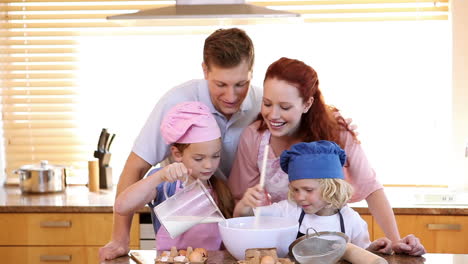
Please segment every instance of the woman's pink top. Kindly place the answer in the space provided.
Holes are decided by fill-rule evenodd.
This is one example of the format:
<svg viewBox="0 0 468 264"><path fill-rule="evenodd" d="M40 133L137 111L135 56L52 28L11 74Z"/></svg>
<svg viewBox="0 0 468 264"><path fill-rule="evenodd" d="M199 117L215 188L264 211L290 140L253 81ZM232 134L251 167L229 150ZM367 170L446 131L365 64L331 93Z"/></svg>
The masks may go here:
<svg viewBox="0 0 468 264"><path fill-rule="evenodd" d="M259 183L260 171L258 163L259 157L263 152L259 150L262 142L268 135L258 131L259 121L257 121L247 127L243 132L240 139L235 160L228 181L229 186L233 195L236 200L240 200L247 189L254 186ZM354 190L354 195L349 202L357 202L367 198L369 195L384 187L376 180L376 174L369 162L360 144L354 140L351 133L347 132L343 132L342 137L345 143L344 149L347 156L347 161L344 168L345 180L353 186ZM268 162L274 166L269 165L265 175L265 189L269 189L268 183L272 182L271 177L278 178L274 181L283 182L285 181L280 179L278 169L282 172L279 166L279 159L270 148L268 155ZM284 189L285 198L288 191L287 186ZM283 172L284 178L288 176ZM275 202L276 198L271 201Z"/></svg>

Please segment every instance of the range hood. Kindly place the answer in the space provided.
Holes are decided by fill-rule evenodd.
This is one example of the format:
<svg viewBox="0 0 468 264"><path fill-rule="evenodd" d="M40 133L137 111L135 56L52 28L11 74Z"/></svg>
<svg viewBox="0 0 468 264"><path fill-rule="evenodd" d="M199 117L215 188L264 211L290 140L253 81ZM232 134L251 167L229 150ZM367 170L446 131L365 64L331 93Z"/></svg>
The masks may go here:
<svg viewBox="0 0 468 264"><path fill-rule="evenodd" d="M266 18L299 17L299 14L290 12L270 9L265 7L248 4L243 0L176 0L176 5L166 7L143 10L133 13L117 15L107 17L108 20L133 20L164 19L192 19L215 18L238 18L242 19L249 18Z"/></svg>

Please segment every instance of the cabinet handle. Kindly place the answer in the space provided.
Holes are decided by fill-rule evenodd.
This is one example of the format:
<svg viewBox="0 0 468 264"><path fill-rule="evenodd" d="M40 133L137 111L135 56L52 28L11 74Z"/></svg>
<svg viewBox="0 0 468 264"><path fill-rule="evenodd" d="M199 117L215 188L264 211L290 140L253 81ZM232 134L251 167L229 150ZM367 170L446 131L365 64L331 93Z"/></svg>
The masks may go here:
<svg viewBox="0 0 468 264"><path fill-rule="evenodd" d="M427 227L430 230L461 230L461 225L459 224L428 224Z"/></svg>
<svg viewBox="0 0 468 264"><path fill-rule="evenodd" d="M72 226L72 222L70 221L41 221L40 223L40 227L47 227L45 228L53 227L51 228L58 227L70 227Z"/></svg>
<svg viewBox="0 0 468 264"><path fill-rule="evenodd" d="M40 255L40 261L52 261L50 262L57 261L71 261L72 257L71 255Z"/></svg>

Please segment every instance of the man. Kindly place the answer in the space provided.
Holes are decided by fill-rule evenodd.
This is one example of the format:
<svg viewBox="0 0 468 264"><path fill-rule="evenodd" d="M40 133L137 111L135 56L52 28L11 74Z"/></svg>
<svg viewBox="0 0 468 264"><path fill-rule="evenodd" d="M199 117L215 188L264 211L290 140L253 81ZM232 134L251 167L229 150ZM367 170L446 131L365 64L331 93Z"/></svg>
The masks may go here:
<svg viewBox="0 0 468 264"><path fill-rule="evenodd" d="M209 107L221 130L223 145L220 168L223 173L228 177L233 162L241 132L246 127L254 120L260 110L262 95L261 90L250 85L254 60L254 49L252 41L243 30L236 28L215 30L205 41L202 66L204 74L204 80L191 80L169 90L157 103L136 140L124 167L117 188L117 195L126 188L141 179L152 166L157 164L165 159L168 147L162 139L159 128L161 121L169 109L178 103L186 101L199 101L204 103ZM114 214L114 220L112 240L99 250L100 260L111 259L127 254L129 250L129 235L132 217L126 217Z"/></svg>

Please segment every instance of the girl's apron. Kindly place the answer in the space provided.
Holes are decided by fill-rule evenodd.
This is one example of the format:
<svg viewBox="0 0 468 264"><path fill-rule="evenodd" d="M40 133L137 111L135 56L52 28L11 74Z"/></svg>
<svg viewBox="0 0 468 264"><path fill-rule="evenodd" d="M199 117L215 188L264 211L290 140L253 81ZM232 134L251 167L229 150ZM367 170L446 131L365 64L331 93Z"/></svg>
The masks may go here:
<svg viewBox="0 0 468 264"><path fill-rule="evenodd" d="M172 239L166 229L161 225L156 235L156 250L170 250L173 245L178 249L185 249L188 247L198 248L199 247L204 248L207 250L219 250L221 243L221 237L219 232L218 223L209 223L205 224L199 224L194 226L190 229L176 238ZM179 182L176 186L176 193L181 190ZM213 190L209 189L210 194L213 195Z"/></svg>
<svg viewBox="0 0 468 264"><path fill-rule="evenodd" d="M280 158L279 157L272 159L267 159L267 163L266 167L264 189L270 194L270 198L271 202L278 202L287 199L287 196L289 188L288 186L289 184L288 175L281 170L280 163ZM265 145L269 144L269 142L271 135L270 131L268 129L263 133L259 148L259 153L257 161L258 168L262 168L264 152Z"/></svg>

